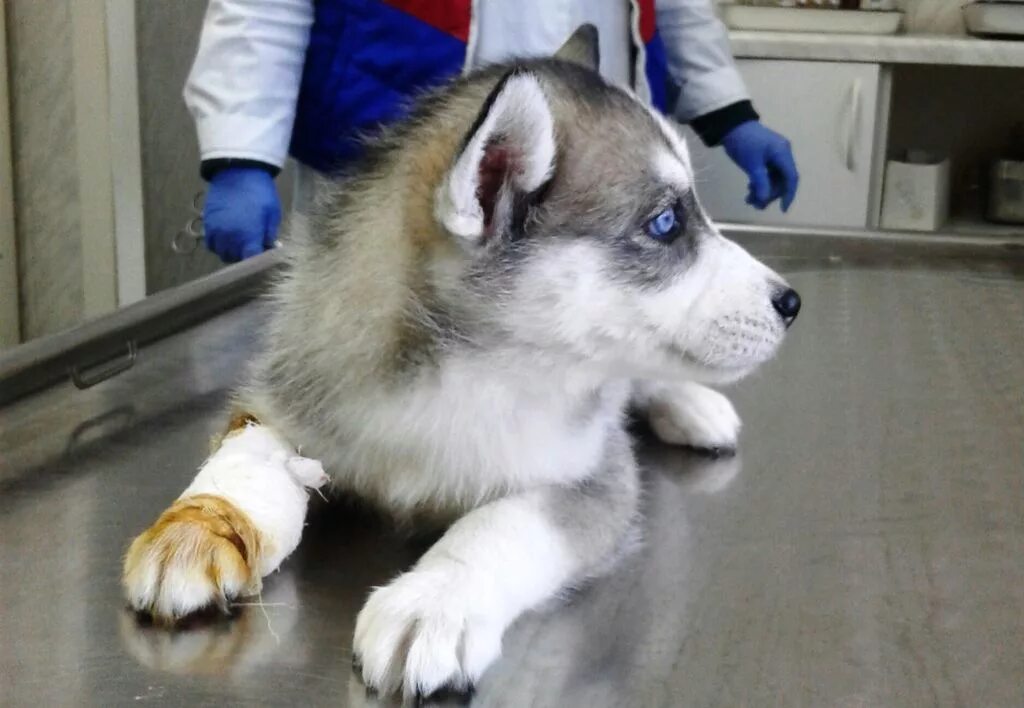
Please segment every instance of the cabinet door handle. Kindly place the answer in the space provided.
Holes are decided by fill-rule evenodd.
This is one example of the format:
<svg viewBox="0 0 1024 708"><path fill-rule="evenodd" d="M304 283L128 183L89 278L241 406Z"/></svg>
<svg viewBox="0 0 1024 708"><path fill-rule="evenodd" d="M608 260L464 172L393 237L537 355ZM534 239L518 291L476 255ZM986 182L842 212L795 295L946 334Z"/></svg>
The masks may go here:
<svg viewBox="0 0 1024 708"><path fill-rule="evenodd" d="M848 96L848 115L844 157L847 170L854 173L857 168L856 159L859 148L862 82L859 77L852 82Z"/></svg>

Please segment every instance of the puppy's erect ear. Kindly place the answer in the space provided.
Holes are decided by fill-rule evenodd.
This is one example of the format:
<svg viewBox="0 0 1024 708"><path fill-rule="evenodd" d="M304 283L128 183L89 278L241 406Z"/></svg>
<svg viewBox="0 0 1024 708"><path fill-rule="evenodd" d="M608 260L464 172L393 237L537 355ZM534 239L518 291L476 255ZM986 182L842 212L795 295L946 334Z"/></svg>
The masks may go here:
<svg viewBox="0 0 1024 708"><path fill-rule="evenodd" d="M436 194L435 215L448 231L470 241L477 241L491 234L500 233L510 222L515 201L539 189L550 178L554 168L556 145L552 113L538 78L528 71L514 70L502 79L489 96Z"/></svg>
<svg viewBox="0 0 1024 708"><path fill-rule="evenodd" d="M594 71L598 71L600 57L598 31L593 24L583 24L576 30L556 53L555 58L575 63L583 66Z"/></svg>

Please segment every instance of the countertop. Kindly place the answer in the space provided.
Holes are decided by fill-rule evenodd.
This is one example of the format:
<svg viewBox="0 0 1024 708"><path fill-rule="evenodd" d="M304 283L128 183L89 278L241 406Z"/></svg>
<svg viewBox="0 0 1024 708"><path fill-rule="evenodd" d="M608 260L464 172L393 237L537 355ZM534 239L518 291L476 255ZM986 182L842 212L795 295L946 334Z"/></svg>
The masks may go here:
<svg viewBox="0 0 1024 708"><path fill-rule="evenodd" d="M798 32L732 31L730 37L734 55L738 58L753 58L863 62L894 64L926 64L1001 67L1024 67L1024 41L993 40L964 36L942 35L888 35L822 34Z"/></svg>

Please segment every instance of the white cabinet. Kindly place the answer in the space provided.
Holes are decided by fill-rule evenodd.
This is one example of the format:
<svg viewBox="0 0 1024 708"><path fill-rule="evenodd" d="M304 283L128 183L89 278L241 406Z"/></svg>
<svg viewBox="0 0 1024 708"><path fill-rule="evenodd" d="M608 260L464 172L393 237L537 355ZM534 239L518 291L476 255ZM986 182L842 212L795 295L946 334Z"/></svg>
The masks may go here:
<svg viewBox="0 0 1024 708"><path fill-rule="evenodd" d="M745 204L747 178L720 149L708 150L690 133L700 198L715 220L732 222L861 228L876 226L889 98L888 74L877 64L749 59L737 62L764 123L790 138L801 178L798 195L789 212L784 215L776 204L761 212Z"/></svg>

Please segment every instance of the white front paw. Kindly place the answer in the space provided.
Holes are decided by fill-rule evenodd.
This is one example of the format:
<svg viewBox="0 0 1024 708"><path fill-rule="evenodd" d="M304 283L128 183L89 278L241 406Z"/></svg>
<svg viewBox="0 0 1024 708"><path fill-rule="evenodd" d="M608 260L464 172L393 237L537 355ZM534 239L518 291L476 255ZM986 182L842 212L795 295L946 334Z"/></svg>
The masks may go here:
<svg viewBox="0 0 1024 708"><path fill-rule="evenodd" d="M687 383L662 387L649 403L649 419L651 427L659 438L666 443L713 451L734 450L737 444L741 422L731 402L721 393L697 384Z"/></svg>
<svg viewBox="0 0 1024 708"><path fill-rule="evenodd" d="M382 693L393 693L400 690L408 697L429 695L441 689L464 691L471 689L487 667L500 655L503 624L489 609L494 607L493 597L467 578L469 571L463 567L452 564L429 569L413 570L373 592L357 618L353 651L365 685Z"/></svg>

